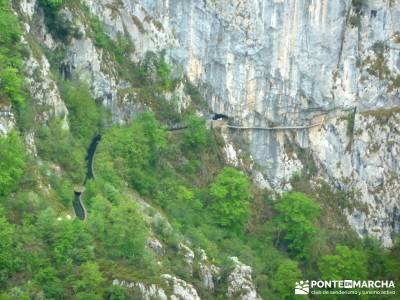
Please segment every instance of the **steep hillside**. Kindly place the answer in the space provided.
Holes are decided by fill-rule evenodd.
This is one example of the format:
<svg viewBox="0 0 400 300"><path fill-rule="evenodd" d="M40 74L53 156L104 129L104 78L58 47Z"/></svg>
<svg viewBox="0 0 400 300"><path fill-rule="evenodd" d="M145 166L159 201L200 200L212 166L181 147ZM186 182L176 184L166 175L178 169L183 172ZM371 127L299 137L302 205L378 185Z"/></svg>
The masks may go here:
<svg viewBox="0 0 400 300"><path fill-rule="evenodd" d="M0 299L293 299L295 282L304 279L400 280L400 250L397 235L400 230L399 94L400 4L398 0L354 1L284 1L100 0L0 0Z"/></svg>

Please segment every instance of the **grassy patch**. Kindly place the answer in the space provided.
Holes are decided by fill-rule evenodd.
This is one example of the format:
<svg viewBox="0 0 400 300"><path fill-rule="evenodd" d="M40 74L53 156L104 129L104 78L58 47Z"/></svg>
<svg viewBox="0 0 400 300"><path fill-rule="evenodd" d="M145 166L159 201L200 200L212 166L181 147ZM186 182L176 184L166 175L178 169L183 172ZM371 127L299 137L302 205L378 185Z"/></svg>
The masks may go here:
<svg viewBox="0 0 400 300"><path fill-rule="evenodd" d="M360 113L365 117L372 117L376 118L379 122L381 124L387 124L387 123L391 117L395 114L400 113L400 108L398 107L395 107L387 109L382 109L370 110L362 112Z"/></svg>

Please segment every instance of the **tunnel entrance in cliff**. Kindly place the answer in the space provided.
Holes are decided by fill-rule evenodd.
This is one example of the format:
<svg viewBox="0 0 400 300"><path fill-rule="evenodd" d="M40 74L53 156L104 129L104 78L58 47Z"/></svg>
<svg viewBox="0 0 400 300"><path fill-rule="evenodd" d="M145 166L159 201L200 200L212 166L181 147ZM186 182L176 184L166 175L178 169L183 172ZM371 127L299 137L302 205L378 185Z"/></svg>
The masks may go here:
<svg viewBox="0 0 400 300"><path fill-rule="evenodd" d="M228 120L230 117L224 114L220 113L214 113L213 118L212 116L212 120L216 121L217 120Z"/></svg>

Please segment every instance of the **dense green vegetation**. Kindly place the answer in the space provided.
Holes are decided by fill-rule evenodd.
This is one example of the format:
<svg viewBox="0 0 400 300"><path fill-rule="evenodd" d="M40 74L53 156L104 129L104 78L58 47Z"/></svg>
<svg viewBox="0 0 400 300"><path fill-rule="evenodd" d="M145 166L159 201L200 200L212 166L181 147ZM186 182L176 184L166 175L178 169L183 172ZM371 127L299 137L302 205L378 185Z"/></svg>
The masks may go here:
<svg viewBox="0 0 400 300"><path fill-rule="evenodd" d="M243 174L232 168L225 168L217 177L210 187L210 199L209 207L217 224L228 229L233 232L241 232L243 229L248 216L248 202L250 197L249 184L248 178Z"/></svg>
<svg viewBox="0 0 400 300"><path fill-rule="evenodd" d="M208 159L217 160L215 153L205 155L206 148L191 147L191 142L199 132L205 132L209 143L217 143L208 130L186 131L182 133L167 134L160 123L156 121L153 114L146 114L138 118L130 127L116 127L106 134L99 150L96 167L100 172L101 179L120 187L125 180L152 203L160 206L167 214L176 230L191 238L192 242L204 248L218 262L223 264L226 256L234 254L254 266L259 289L266 298L292 297L293 281L302 278L344 278L349 276L371 278L395 278L399 276L387 271L375 271L376 266L367 269L368 247L359 243L349 231L347 237L337 236L335 230L324 227L322 232L318 229L320 222L320 206L315 200L299 192L284 194L282 198L272 204L268 195L252 194L247 176L234 168L225 168L219 162L211 165L217 168L213 174L202 176L208 179L201 183L195 179L196 174L205 174L199 169L189 169L180 167L182 156L190 160L195 156L201 160L201 168L211 168ZM166 224L159 220L152 224L152 229L170 249L173 254L180 239L165 228ZM377 251L387 265L396 264L388 251L375 244L371 251ZM175 263L170 268L182 278L189 278L184 265ZM264 208L266 212L262 219L257 216ZM257 206L252 210L251 202L257 201ZM140 160L131 156L140 153ZM323 237L327 234L332 238L328 241ZM222 284L219 288L223 296L224 288ZM145 128L149 131L145 134L140 134ZM131 179L128 174L137 174ZM187 138L191 133L195 136Z"/></svg>
<svg viewBox="0 0 400 300"><path fill-rule="evenodd" d="M87 86L81 83L72 81L72 82L62 82L62 91L64 96L64 100L67 106L70 115L69 118L69 124L71 132L74 136L86 143L98 132L100 128L106 126L109 120L108 115L101 107L97 105L90 94L89 89Z"/></svg>
<svg viewBox="0 0 400 300"><path fill-rule="evenodd" d="M106 180L114 183L119 186L123 183L118 181L125 180L131 183L134 188L144 195L150 194L154 189L156 182L155 174L159 156L161 152L165 147L166 134L152 114L144 114L134 123L130 127L122 128L113 128L104 136L101 147L106 149L106 151L99 153L97 157L97 161L101 162L98 167L98 173L102 176L106 176Z"/></svg>
<svg viewBox="0 0 400 300"><path fill-rule="evenodd" d="M39 2L42 6L50 8L55 9L60 7L64 1L62 0L40 0Z"/></svg>
<svg viewBox="0 0 400 300"><path fill-rule="evenodd" d="M17 17L12 13L10 0L4 0L0 2L0 28L1 26L0 36L0 107L4 104L11 103L16 110L20 109L24 106L25 100L25 94L23 88L23 78L21 74L23 48L21 42L21 31Z"/></svg>
<svg viewBox="0 0 400 300"><path fill-rule="evenodd" d="M39 0L38 2L39 6L43 9L44 15L44 20L47 27L49 31L56 39L61 41L65 43L68 43L72 37L79 38L81 34L68 18L68 17L61 13L61 8L66 4L78 4L81 2L78 0L71 0L67 1L61 0Z"/></svg>
<svg viewBox="0 0 400 300"><path fill-rule="evenodd" d="M283 299L289 298L289 299L293 297L293 283L294 283L302 279L302 275L299 267L297 262L289 260L283 260L279 266L274 277L273 286L274 288L279 294Z"/></svg>
<svg viewBox="0 0 400 300"><path fill-rule="evenodd" d="M112 126L108 115L92 97L88 86L76 80L59 80L58 85L69 111L68 119L54 118L43 124L35 124L35 140L38 156L27 153L20 133L14 131L0 140L0 299L136 299L130 290L112 286L113 278L161 284L159 274L170 273L194 283L203 299L226 299L226 277L232 266L226 257L235 256L253 267L258 290L264 299L293 299L294 282L300 279L400 279L400 242L389 251L372 239L361 240L350 230L341 210L351 208L351 193L332 191L327 184L319 183L315 188L308 183L317 170L310 154L292 147L307 164L303 174L297 173L292 182L295 191L279 196L270 191L260 191L252 185L246 172L225 165L221 157L222 139L218 130L208 131L204 120L194 114L197 108L205 106L197 88L186 82L186 91L195 102L181 113L177 112L173 95L168 101L164 93L172 93L181 79L174 74L174 69L162 55L149 53L143 63L134 64L127 58L133 44L121 35L116 43L108 37L100 21L85 11L95 46L103 49L108 58L117 64L119 75L134 86L120 92L137 94L137 101L150 107L154 111L140 114L129 124ZM0 34L0 99L17 110L27 104L20 70L21 58L20 32L17 19L9 10L9 0L0 2L0 22L3 28ZM177 250L184 237L191 241L193 249L204 248L212 262L222 267L221 279L213 296L201 288L199 270L194 268L193 276ZM95 159L96 178L86 183L86 190L83 197L89 216L85 223L73 217L72 203L74 187L82 185L85 174L86 152L92 138L99 133L103 134ZM65 29L71 34L70 24L60 21L59 10L65 3L59 0L41 0L40 4L45 12L48 26L56 25L52 33L61 38ZM157 237L164 245L165 255L159 257L145 246L148 237ZM165 128L177 122L187 125L186 130L169 132Z"/></svg>
<svg viewBox="0 0 400 300"><path fill-rule="evenodd" d="M352 2L351 2L353 7L357 12L358 14L362 8L362 7L366 5L366 0L352 0Z"/></svg>
<svg viewBox="0 0 400 300"><path fill-rule="evenodd" d="M48 160L55 162L61 167L76 184L80 183L84 177L86 150L92 138L104 128L108 122L108 114L95 103L91 96L87 87L77 82L62 82L60 88L63 93L63 97L69 111L69 130L66 126L64 119L54 119L44 126L41 126L37 131L37 148L40 155Z"/></svg>
<svg viewBox="0 0 400 300"><path fill-rule="evenodd" d="M9 224L4 215L4 211L0 209L0 236L1 240L0 249L0 284L4 284L7 280L11 274L17 270L16 265L17 262L13 254L13 250L14 246L13 241L14 227L10 224Z"/></svg>
<svg viewBox="0 0 400 300"><path fill-rule="evenodd" d="M209 139L206 127L204 125L204 121L200 118L194 115L188 115L185 119L185 124L187 128L184 133L184 142L189 149L198 150L203 150L209 143Z"/></svg>
<svg viewBox="0 0 400 300"><path fill-rule="evenodd" d="M362 9L367 5L366 0L352 0L351 4L352 6L353 13L349 18L349 24L353 27L360 27L361 25L361 19Z"/></svg>
<svg viewBox="0 0 400 300"><path fill-rule="evenodd" d="M1 156L0 165L0 196L8 194L16 188L19 182L19 180L24 170L26 156L24 147L22 142L19 136L14 132L5 137L0 137L0 158Z"/></svg>
<svg viewBox="0 0 400 300"><path fill-rule="evenodd" d="M331 280L340 280L344 278L351 278L355 280L363 280L367 278L367 274L366 255L361 251L354 249L350 249L346 246L337 245L335 253L331 255L326 255L320 258L319 266L322 275L322 279Z"/></svg>
<svg viewBox="0 0 400 300"><path fill-rule="evenodd" d="M276 228L279 236L282 235L283 239L286 243L289 251L297 257L301 259L307 258L310 253L311 242L317 231L315 224L319 215L319 205L313 200L300 193L291 193L289 194L285 194L275 207L279 215L275 218Z"/></svg>

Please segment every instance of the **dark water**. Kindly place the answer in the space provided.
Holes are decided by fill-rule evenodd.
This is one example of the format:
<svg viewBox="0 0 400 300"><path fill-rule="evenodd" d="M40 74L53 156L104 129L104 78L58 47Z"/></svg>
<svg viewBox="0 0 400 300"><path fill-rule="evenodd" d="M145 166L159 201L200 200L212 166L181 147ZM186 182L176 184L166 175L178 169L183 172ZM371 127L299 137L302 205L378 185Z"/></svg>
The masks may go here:
<svg viewBox="0 0 400 300"><path fill-rule="evenodd" d="M98 135L94 136L87 150L86 160L87 164L86 176L83 182L84 187L88 179L94 179L95 175L94 174L94 157L96 150L98 144L101 139L101 134L96 134ZM82 199L84 190L83 188L81 191L74 191L75 196L73 202L73 207L75 211L76 216L81 220L85 220L87 216L87 213Z"/></svg>
<svg viewBox="0 0 400 300"><path fill-rule="evenodd" d="M87 167L86 177L84 182L85 184L88 179L92 179L95 177L94 172L94 157L96 150L97 146L101 139L101 134L97 134L92 140L88 148L86 157Z"/></svg>
<svg viewBox="0 0 400 300"><path fill-rule="evenodd" d="M81 220L85 220L86 218L86 211L83 205L82 200L82 192L74 191L75 197L73 202L73 206L75 211L76 216Z"/></svg>

